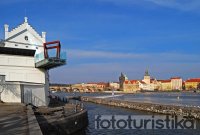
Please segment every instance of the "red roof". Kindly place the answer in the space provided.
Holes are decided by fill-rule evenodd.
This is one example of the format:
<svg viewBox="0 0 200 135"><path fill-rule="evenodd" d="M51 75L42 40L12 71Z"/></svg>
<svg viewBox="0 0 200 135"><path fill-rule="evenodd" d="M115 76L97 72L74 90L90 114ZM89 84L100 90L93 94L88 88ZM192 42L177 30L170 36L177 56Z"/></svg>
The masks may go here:
<svg viewBox="0 0 200 135"><path fill-rule="evenodd" d="M200 82L200 78L191 78L193 79L189 79L184 82Z"/></svg>
<svg viewBox="0 0 200 135"><path fill-rule="evenodd" d="M140 83L145 84L147 84L143 81L140 81Z"/></svg>
<svg viewBox="0 0 200 135"><path fill-rule="evenodd" d="M108 85L108 83L102 82L90 82L86 84L90 84L103 85Z"/></svg>
<svg viewBox="0 0 200 135"><path fill-rule="evenodd" d="M167 83L171 82L171 80L158 80L163 83Z"/></svg>
<svg viewBox="0 0 200 135"><path fill-rule="evenodd" d="M156 82L156 79L152 79L154 78L150 79L150 81L152 84L155 80Z"/></svg>
<svg viewBox="0 0 200 135"><path fill-rule="evenodd" d="M181 77L173 77L170 79L181 79Z"/></svg>
<svg viewBox="0 0 200 135"><path fill-rule="evenodd" d="M127 84L131 83L129 84L133 84L137 83L137 80L125 80L125 82L123 83Z"/></svg>

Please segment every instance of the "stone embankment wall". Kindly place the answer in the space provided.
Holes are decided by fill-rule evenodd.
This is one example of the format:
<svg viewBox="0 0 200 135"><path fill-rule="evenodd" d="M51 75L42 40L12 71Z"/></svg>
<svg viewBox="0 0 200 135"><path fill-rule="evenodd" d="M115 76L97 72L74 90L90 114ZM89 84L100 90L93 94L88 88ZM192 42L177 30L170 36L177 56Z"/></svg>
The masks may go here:
<svg viewBox="0 0 200 135"><path fill-rule="evenodd" d="M43 133L43 134L48 135L53 134L66 135L75 134L81 130L83 130L87 127L88 123L88 119L87 110L80 107L81 106L76 106L72 104L66 104L65 106L57 107L51 107L53 108L47 107L41 107L37 108L34 110L36 115L37 120Z"/></svg>
<svg viewBox="0 0 200 135"><path fill-rule="evenodd" d="M120 100L106 99L90 97L81 97L82 102L83 101L95 103L100 104L109 105L114 106L127 108L140 110L143 111L147 111L155 113L165 114L170 115L181 115L181 116L193 118L200 119L200 108L192 107L177 106L169 105L147 103L135 102L126 101Z"/></svg>

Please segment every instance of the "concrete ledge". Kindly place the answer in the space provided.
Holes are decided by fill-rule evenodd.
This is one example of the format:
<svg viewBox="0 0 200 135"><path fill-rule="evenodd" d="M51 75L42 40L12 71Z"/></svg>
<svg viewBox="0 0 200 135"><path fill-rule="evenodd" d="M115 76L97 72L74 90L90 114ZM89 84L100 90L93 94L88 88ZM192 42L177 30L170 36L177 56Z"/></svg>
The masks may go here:
<svg viewBox="0 0 200 135"><path fill-rule="evenodd" d="M77 107L77 109L74 108L77 106L70 104L66 104L65 106L49 108L50 107L40 107L34 110L36 115L37 120L41 128L43 134L47 134L47 135L51 134L68 135L75 134L80 131L84 130L87 126L88 125L88 121L87 110Z"/></svg>
<svg viewBox="0 0 200 135"><path fill-rule="evenodd" d="M37 120L31 106L27 106L27 111L28 123L29 135L43 135Z"/></svg>
<svg viewBox="0 0 200 135"><path fill-rule="evenodd" d="M88 123L88 118L87 111L85 110L82 111L63 118L58 121L59 124L57 125L63 130L64 130L67 135L69 135L77 132L87 127Z"/></svg>

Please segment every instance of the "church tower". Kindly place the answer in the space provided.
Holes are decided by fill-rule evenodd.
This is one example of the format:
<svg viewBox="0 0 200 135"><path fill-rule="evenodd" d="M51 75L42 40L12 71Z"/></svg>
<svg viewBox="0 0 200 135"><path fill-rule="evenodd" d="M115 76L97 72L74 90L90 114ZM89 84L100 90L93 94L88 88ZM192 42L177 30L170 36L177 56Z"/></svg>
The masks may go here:
<svg viewBox="0 0 200 135"><path fill-rule="evenodd" d="M148 70L146 70L145 73L143 81L147 84L150 84L150 76Z"/></svg>
<svg viewBox="0 0 200 135"><path fill-rule="evenodd" d="M127 79L128 81L128 77L122 73L121 72L121 76L119 78L120 90L123 90L124 88L124 83Z"/></svg>

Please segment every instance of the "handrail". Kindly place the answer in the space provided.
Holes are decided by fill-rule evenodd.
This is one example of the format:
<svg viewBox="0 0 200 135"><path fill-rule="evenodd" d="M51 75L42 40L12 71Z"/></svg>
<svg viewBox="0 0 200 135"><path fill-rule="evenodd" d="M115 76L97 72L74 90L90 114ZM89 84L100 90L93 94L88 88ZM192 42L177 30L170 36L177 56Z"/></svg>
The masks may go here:
<svg viewBox="0 0 200 135"><path fill-rule="evenodd" d="M35 55L35 63L36 63L45 59L44 54L44 52L42 52ZM67 59L67 55L66 51L61 51L60 56L60 58L58 59L62 60L66 60ZM51 52L53 53L49 53L49 57L47 58L56 58L55 55L55 53Z"/></svg>

